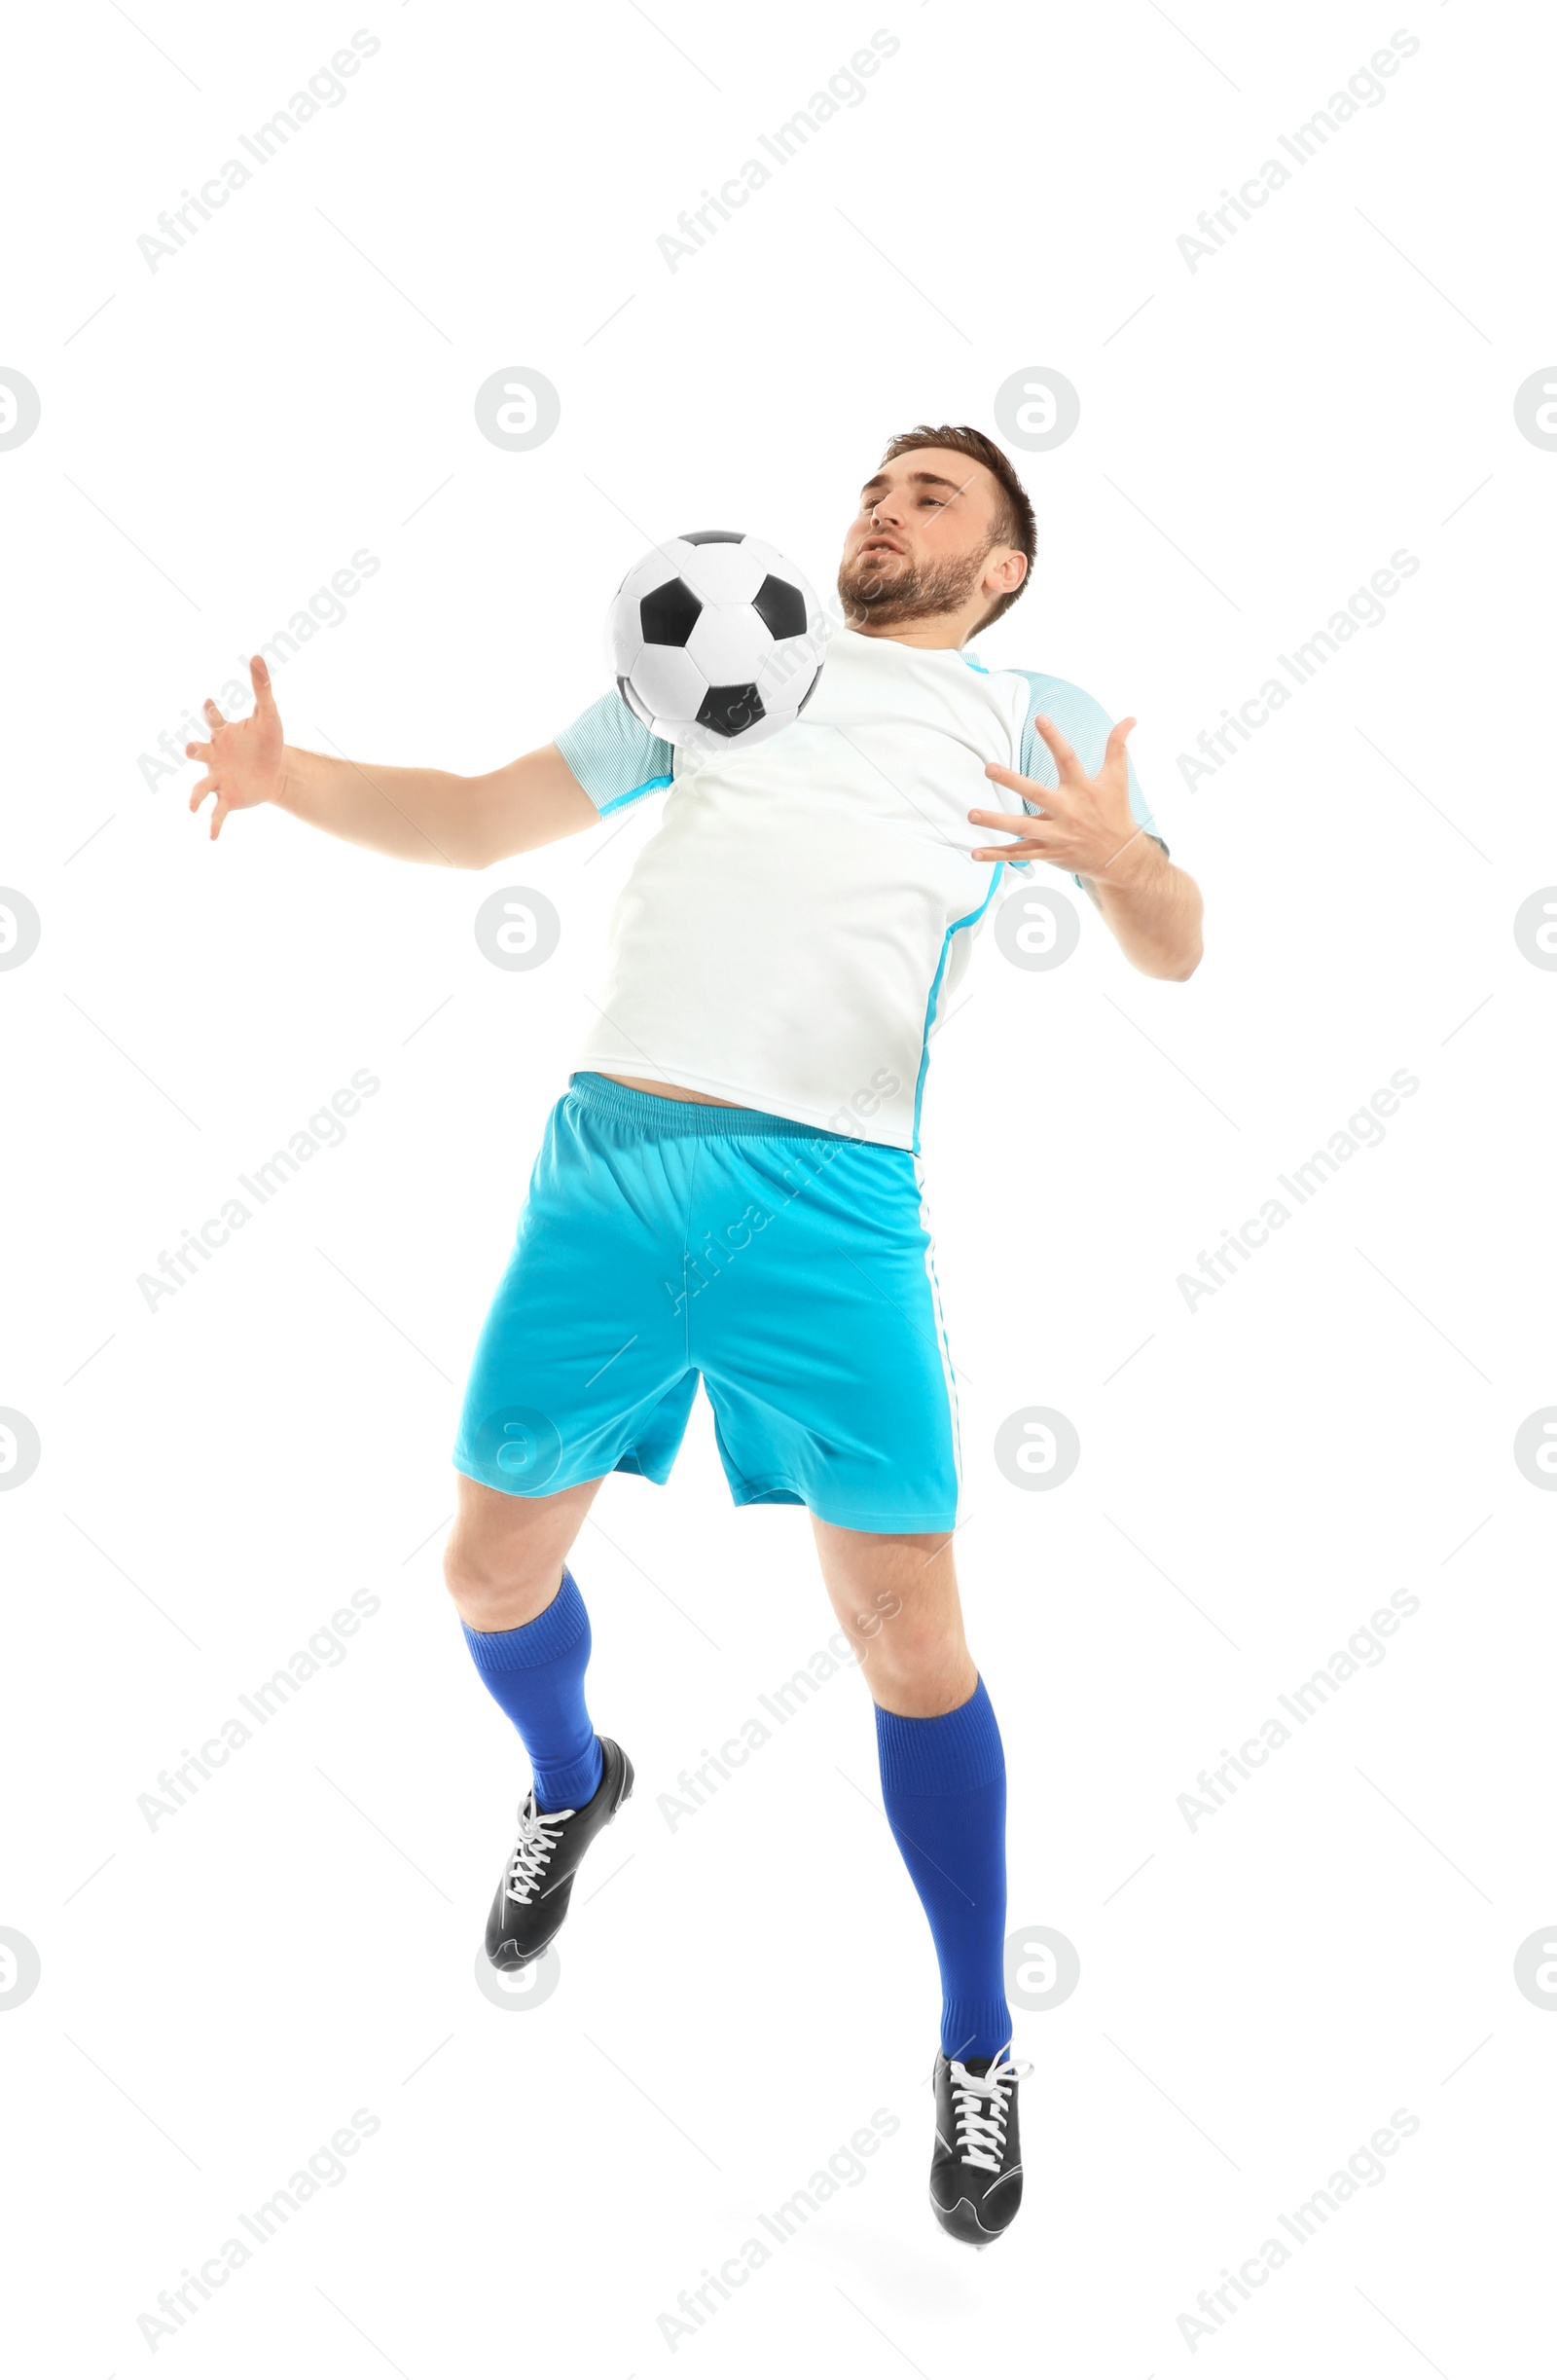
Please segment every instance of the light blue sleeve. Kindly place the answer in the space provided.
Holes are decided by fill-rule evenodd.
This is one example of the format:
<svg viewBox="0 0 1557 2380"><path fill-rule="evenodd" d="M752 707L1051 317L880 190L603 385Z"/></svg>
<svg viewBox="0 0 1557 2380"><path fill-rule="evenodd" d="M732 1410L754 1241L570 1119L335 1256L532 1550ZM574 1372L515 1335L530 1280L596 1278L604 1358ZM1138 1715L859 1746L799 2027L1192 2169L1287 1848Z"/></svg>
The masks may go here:
<svg viewBox="0 0 1557 2380"><path fill-rule="evenodd" d="M1032 721L1038 712L1049 717L1075 751L1083 767L1092 775L1103 762L1111 721L1103 706L1086 692L1068 681L1041 674L1023 671L1015 673L1027 680L1031 695L1023 730L1019 773L1042 785L1053 786L1058 782L1054 759ZM1127 752L1127 775L1132 817L1168 851L1138 780L1134 765Z"/></svg>
<svg viewBox="0 0 1557 2380"><path fill-rule="evenodd" d="M615 690L601 697L554 740L565 762L603 817L672 782L674 749L642 724Z"/></svg>

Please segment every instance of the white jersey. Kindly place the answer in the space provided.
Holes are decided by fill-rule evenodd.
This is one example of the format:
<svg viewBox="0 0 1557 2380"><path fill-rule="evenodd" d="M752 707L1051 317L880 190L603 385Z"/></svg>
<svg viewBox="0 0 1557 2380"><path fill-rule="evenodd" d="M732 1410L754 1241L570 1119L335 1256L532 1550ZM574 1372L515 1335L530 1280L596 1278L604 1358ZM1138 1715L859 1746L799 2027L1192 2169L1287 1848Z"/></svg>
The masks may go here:
<svg viewBox="0 0 1557 2380"><path fill-rule="evenodd" d="M1093 773L1102 762L1109 722L1100 704L1067 681L1016 670L986 671L961 650L923 648L844 629L833 635L815 690L802 716L754 749L706 752L668 745L640 724L615 692L605 696L555 740L569 767L604 815L663 787L664 821L635 862L615 913L609 972L577 1069L667 1082L853 1137L915 1152L931 1034L951 1005L974 934L1011 863L973 860L971 851L1002 837L968 822L970 808L1012 809L1016 798L983 775L990 760L1052 786L1055 764L1032 721L1041 709ZM1156 831L1131 768L1131 805L1138 823Z"/></svg>

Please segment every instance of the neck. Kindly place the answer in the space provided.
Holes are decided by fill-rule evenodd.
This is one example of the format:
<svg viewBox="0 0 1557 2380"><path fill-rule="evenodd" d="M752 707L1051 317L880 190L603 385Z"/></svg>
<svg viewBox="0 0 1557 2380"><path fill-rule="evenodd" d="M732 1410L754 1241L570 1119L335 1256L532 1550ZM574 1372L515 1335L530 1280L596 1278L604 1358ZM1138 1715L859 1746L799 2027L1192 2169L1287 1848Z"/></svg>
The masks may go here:
<svg viewBox="0 0 1557 2380"><path fill-rule="evenodd" d="M970 632L970 624L959 615L941 614L900 622L878 621L864 615L846 615L846 625L860 635L896 641L923 649L960 649Z"/></svg>

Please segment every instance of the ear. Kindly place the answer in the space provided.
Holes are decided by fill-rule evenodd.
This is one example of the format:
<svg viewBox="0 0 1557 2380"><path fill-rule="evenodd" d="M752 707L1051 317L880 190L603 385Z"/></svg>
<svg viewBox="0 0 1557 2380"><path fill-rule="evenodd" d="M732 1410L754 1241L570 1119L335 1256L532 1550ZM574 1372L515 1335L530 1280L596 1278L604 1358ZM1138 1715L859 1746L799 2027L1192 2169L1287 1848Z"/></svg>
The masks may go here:
<svg viewBox="0 0 1557 2380"><path fill-rule="evenodd" d="M1008 547L996 550L998 560L993 554L986 569L983 583L985 591L993 595L1011 594L1023 584L1028 573L1028 564L1025 555L1018 549Z"/></svg>

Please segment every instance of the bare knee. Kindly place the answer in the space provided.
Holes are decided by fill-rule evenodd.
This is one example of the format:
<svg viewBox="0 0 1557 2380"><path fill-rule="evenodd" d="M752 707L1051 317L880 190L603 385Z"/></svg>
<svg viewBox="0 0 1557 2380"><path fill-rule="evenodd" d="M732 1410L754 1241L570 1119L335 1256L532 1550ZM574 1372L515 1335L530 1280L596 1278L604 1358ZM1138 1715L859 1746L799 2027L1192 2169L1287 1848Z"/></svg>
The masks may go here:
<svg viewBox="0 0 1557 2380"><path fill-rule="evenodd" d="M960 1618L938 1615L910 1617L903 1612L887 1621L860 1650L861 1670L874 1701L887 1710L903 1716L935 1716L961 1705L976 1689L977 1672L967 1649Z"/></svg>
<svg viewBox="0 0 1557 2380"><path fill-rule="evenodd" d="M552 1601L561 1581L562 1557L538 1558L534 1551L524 1546L494 1547L482 1544L456 1525L444 1552L444 1578L449 1593L463 1623L476 1630L505 1630L525 1625Z"/></svg>
<svg viewBox="0 0 1557 2380"><path fill-rule="evenodd" d="M599 1483L593 1483L548 1497L526 1498L501 1493L461 1476L458 1510L444 1555L445 1583L464 1624L477 1630L508 1630L527 1624L552 1602L560 1587L564 1560Z"/></svg>
<svg viewBox="0 0 1557 2380"><path fill-rule="evenodd" d="M965 1645L950 1532L888 1536L853 1532L815 1520L814 1524L830 1599L850 1638L873 1700L887 1710L905 1716L936 1716L962 1704L976 1689L977 1673Z"/></svg>

